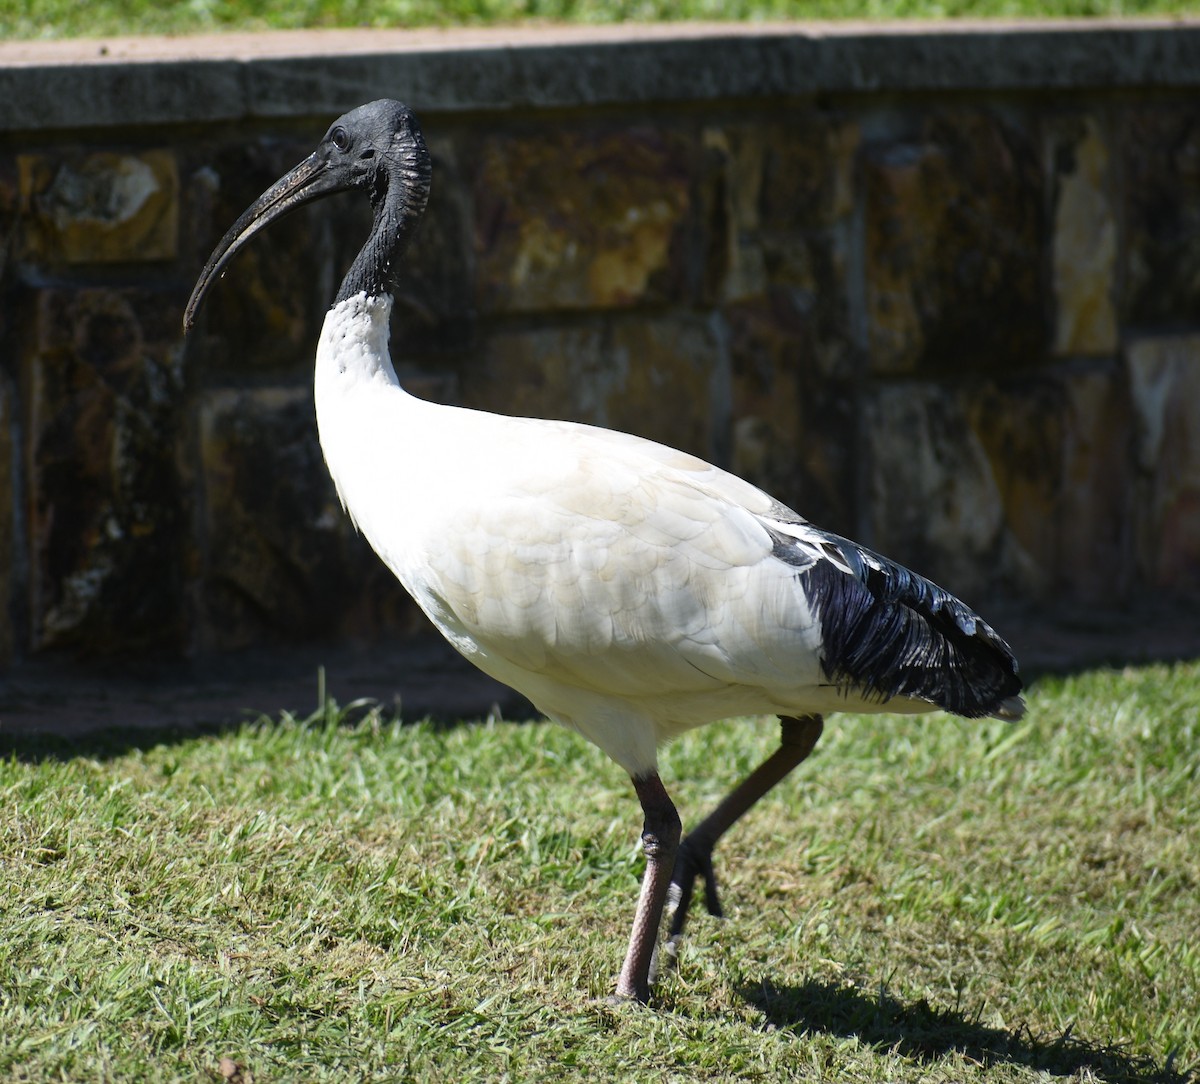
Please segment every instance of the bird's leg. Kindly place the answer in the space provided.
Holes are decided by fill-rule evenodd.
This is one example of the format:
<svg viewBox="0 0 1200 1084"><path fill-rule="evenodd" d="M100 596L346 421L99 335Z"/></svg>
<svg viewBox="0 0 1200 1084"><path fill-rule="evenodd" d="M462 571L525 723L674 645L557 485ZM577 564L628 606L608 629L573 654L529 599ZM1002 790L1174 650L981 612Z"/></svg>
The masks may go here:
<svg viewBox="0 0 1200 1084"><path fill-rule="evenodd" d="M658 939L664 905L674 868L681 831L680 817L656 772L645 777L632 779L644 813L642 841L647 862L626 956L617 984L616 995L618 999L634 999L644 1002L649 998L650 972Z"/></svg>
<svg viewBox="0 0 1200 1084"><path fill-rule="evenodd" d="M719 918L722 914L712 862L712 851L719 838L762 797L784 778L811 753L823 730L823 720L819 714L801 717L781 717L781 746L757 768L684 838L678 850L670 891L668 908L670 917L667 952L675 958L698 876L704 879L706 909Z"/></svg>

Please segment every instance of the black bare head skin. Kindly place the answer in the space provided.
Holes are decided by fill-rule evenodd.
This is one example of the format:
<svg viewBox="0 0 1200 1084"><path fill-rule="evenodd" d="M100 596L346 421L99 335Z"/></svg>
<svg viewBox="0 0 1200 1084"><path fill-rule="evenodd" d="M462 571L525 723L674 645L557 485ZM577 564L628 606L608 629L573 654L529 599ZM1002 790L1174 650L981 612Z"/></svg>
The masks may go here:
<svg viewBox="0 0 1200 1084"><path fill-rule="evenodd" d="M393 265L425 208L430 188L430 159L413 112L397 100L381 99L351 110L332 124L315 151L255 200L219 242L200 275L184 314L184 332L193 326L197 310L208 289L240 248L261 229L298 207L334 192L359 190L367 192L376 214L372 232L342 285L338 299L361 292L374 296L390 290Z"/></svg>
<svg viewBox="0 0 1200 1084"><path fill-rule="evenodd" d="M423 181L426 194L428 186L428 157L419 127L411 110L398 101L382 99L361 106L347 113L332 124L315 152L331 173L343 175L346 188L363 188L370 194L373 204L377 205L386 197L391 177L397 172L410 183Z"/></svg>

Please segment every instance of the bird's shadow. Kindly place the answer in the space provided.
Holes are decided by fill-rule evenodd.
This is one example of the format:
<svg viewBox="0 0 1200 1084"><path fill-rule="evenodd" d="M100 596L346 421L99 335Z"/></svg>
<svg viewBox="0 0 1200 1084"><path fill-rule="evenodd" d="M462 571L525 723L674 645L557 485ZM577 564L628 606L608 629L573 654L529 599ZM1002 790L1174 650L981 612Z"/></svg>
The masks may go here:
<svg viewBox="0 0 1200 1084"><path fill-rule="evenodd" d="M1161 1066L1148 1057L1135 1056L1117 1044L1091 1043L1075 1037L1069 1029L1057 1038L1041 1038L1025 1027L1012 1030L989 1026L967 1013L931 1005L925 999L905 1004L882 988L872 994L845 983L810 981L797 985L778 985L767 979L739 990L744 1000L761 1011L769 1024L800 1036L817 1032L855 1038L880 1051L893 1052L924 1065L956 1052L985 1067L1012 1063L1056 1076L1071 1077L1085 1070L1108 1084L1200 1084L1197 1067L1175 1068L1173 1054Z"/></svg>

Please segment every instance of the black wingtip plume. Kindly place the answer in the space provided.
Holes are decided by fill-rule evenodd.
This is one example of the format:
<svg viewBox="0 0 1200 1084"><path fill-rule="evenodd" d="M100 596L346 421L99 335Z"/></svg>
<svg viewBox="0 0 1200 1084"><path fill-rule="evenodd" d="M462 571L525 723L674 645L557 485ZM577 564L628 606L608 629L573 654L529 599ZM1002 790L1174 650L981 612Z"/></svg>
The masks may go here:
<svg viewBox="0 0 1200 1084"><path fill-rule="evenodd" d="M818 561L805 571L806 590L815 603L821 625L823 644L822 666L828 679L885 700L898 696L923 700L960 716L975 718L992 715L1009 719L1019 718L1024 709L1018 664L1012 649L990 626L953 595L907 569L841 539L835 539L844 555L847 549L859 551L861 574L849 574L830 561Z"/></svg>

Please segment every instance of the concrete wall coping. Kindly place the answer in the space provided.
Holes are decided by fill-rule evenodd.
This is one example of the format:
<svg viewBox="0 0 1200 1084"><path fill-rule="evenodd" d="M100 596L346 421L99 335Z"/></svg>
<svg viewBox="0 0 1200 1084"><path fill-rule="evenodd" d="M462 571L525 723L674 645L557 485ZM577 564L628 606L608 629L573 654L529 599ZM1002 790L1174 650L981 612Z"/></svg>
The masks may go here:
<svg viewBox="0 0 1200 1084"><path fill-rule="evenodd" d="M476 29L281 31L267 33L0 43L0 131L70 130L331 114L384 94L401 97L423 113L796 97L825 93L1192 88L1200 87L1200 19L999 22L881 23L667 24Z"/></svg>

